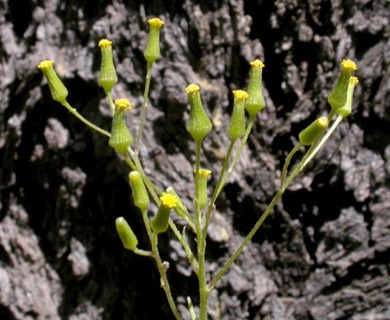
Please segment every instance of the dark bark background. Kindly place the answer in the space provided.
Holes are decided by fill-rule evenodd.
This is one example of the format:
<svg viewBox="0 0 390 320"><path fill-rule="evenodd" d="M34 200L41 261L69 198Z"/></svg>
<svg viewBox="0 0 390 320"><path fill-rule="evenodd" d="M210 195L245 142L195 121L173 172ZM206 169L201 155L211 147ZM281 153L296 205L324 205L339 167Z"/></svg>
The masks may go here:
<svg viewBox="0 0 390 320"><path fill-rule="evenodd" d="M381 320L390 319L390 152L389 105L390 73L390 6L388 0L280 0L164 1L89 0L85 1L31 0L0 0L0 319L172 319L153 262L124 250L115 232L114 221L117 216L124 215L137 233L142 248L148 246L140 215L132 206L127 178L128 168L107 145L107 139L87 129L51 98L46 82L36 67L40 60L52 58L70 93L68 101L86 117L107 130L110 126L110 116L103 91L97 84L100 56L97 42L106 36L113 41L119 83L114 90L114 98L128 97L134 105L128 124L134 129L138 123L145 73L144 50L147 34L146 19L157 16L167 22L162 32L162 56L154 67L147 126L140 156L148 173L161 187L174 186L190 206L194 145L185 130L188 107L184 89L191 81L201 85L204 102L213 120L214 132L205 140L203 163L217 175L228 143L224 130L228 122L232 100L231 89L245 88L251 59L260 58L265 61L264 82L267 106L259 116L242 158L220 198L210 232L207 255L209 272L215 273L249 230L275 194L284 159L295 143L300 130L317 117L329 111L326 99L339 72L342 58L357 60L360 83L356 89L353 115L342 123L322 152L287 191L282 201L219 285L210 300L210 319L328 319ZM169 231L160 238L161 256L171 264L168 273L174 295L183 311L187 295L197 304L197 283L175 238Z"/></svg>

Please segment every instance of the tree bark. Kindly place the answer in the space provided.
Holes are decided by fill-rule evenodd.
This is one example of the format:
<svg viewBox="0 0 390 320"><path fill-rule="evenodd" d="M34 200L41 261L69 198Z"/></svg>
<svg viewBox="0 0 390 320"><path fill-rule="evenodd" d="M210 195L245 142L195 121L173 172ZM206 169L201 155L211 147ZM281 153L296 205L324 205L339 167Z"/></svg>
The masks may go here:
<svg viewBox="0 0 390 320"><path fill-rule="evenodd" d="M275 194L284 159L296 142L299 132L314 119L329 112L326 99L338 75L341 59L350 58L357 62L360 82L355 92L354 109L313 162L286 192L280 204L210 297L209 319L355 319L390 319L390 190L389 103L390 81L389 2L385 0L367 1L240 1L157 1L89 0L85 1L29 0L0 0L0 319L173 319L163 293L157 271L151 260L124 250L115 231L114 218L124 215L137 235L142 249L149 249L141 215L131 203L131 191L127 181L128 167L108 146L106 138L90 131L51 98L47 84L36 66L41 60L51 59L69 91L69 102L84 116L106 130L110 129L110 111L103 91L97 84L100 61L98 41L103 38L112 39L119 82L113 92L115 98L128 98L134 106L127 122L133 133L138 126L146 67L143 54L147 38L147 19L158 15L165 23L161 37L161 57L154 66L147 120L140 156L148 175L163 189L172 185L190 207L191 203L195 144L184 129L189 109L184 88L193 81L201 86L202 97L215 128L204 144L203 166L214 172L214 184L229 142L225 133L232 104L232 90L246 88L250 61L260 57L266 63L263 76L266 107L258 117L252 134L234 173L220 197L210 229L207 249L208 271L213 275L240 243ZM168 274L174 295L184 319L190 319L185 310L187 295L197 304L197 284L178 242L170 232L159 238L163 259L170 263Z"/></svg>

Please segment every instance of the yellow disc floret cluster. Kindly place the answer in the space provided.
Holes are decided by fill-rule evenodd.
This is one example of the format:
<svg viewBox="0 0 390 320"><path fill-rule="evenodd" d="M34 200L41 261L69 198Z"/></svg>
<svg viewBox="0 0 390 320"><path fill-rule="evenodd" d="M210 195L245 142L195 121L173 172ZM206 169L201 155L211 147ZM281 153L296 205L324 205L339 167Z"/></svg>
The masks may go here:
<svg viewBox="0 0 390 320"><path fill-rule="evenodd" d="M47 71L53 67L54 62L51 60L44 60L39 63L38 68L39 69L44 72Z"/></svg>
<svg viewBox="0 0 390 320"><path fill-rule="evenodd" d="M342 69L346 71L351 72L356 71L358 69L356 63L353 61L349 59L346 59L342 61L341 66L342 64Z"/></svg>
<svg viewBox="0 0 390 320"><path fill-rule="evenodd" d="M261 60L257 59L251 62L250 63L251 66L257 68L264 68L265 66L263 62Z"/></svg>
<svg viewBox="0 0 390 320"><path fill-rule="evenodd" d="M126 111L131 110L131 104L129 100L127 99L118 99L114 101L115 106L120 110L118 111Z"/></svg>
<svg viewBox="0 0 390 320"><path fill-rule="evenodd" d="M168 208L172 208L176 207L177 203L177 198L173 195L167 193L163 193L161 197L160 196L161 204L161 205Z"/></svg>
<svg viewBox="0 0 390 320"><path fill-rule="evenodd" d="M187 94L191 94L197 92L198 92L200 91L200 87L198 85L194 84L191 84L187 86L185 90Z"/></svg>
<svg viewBox="0 0 390 320"><path fill-rule="evenodd" d="M112 45L112 41L111 41L107 39L103 39L99 41L98 46L102 48L107 47L111 47Z"/></svg>
<svg viewBox="0 0 390 320"><path fill-rule="evenodd" d="M249 96L247 92L243 90L234 90L233 93L235 99L240 100L246 100L248 97Z"/></svg>
<svg viewBox="0 0 390 320"><path fill-rule="evenodd" d="M152 18L147 21L150 27L153 28L161 29L164 25L164 23L161 19L157 18Z"/></svg>

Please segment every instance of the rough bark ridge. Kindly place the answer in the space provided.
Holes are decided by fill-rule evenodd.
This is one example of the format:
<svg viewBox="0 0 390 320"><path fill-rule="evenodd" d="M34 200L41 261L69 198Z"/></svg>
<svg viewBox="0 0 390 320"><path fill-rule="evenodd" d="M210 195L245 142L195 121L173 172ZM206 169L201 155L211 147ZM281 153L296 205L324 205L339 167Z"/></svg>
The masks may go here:
<svg viewBox="0 0 390 320"><path fill-rule="evenodd" d="M124 251L114 231L114 218L123 214L138 233L142 247L147 245L140 217L129 201L130 192L126 179L128 169L107 145L107 140L85 128L54 102L36 66L41 59L53 59L70 92L70 102L85 116L104 128L109 129L110 119L103 91L96 85L99 62L98 40L106 36L114 41L116 65L121 80L114 93L115 97L128 97L135 106L128 123L134 128L138 120L145 71L142 53L147 36L146 18L159 15L166 23L162 36L162 56L154 69L148 122L141 155L148 172L160 186L173 185L181 195L190 199L194 147L184 128L187 112L185 86L191 82L199 83L216 130L206 142L204 164L217 173L227 144L225 134L232 89L245 87L249 61L258 57L265 60L264 81L268 105L260 116L242 159L220 199L210 232L208 250L209 270L215 272L248 231L275 192L283 160L295 141L299 131L316 117L327 112L326 98L338 73L340 61L346 57L355 59L360 67L357 74L361 81L357 89L353 116L343 124L311 167L286 193L282 202L218 287L210 302L210 319L390 319L390 193L389 189L390 151L388 140L390 75L389 2L385 0L261 1L161 1L89 0L85 1L31 0L0 0L0 220L0 319L172 319L152 262ZM162 255L170 264L169 274L177 301L184 306L186 296L192 296L195 304L196 283L177 243L169 233L161 238Z"/></svg>

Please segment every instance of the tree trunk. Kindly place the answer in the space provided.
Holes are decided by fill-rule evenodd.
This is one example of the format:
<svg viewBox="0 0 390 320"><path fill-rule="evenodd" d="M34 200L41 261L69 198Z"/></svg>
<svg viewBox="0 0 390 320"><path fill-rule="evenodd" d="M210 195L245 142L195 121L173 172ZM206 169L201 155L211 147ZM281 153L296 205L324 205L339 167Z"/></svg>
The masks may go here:
<svg viewBox="0 0 390 320"><path fill-rule="evenodd" d="M124 215L137 235L142 249L149 248L140 213L132 204L127 165L107 144L107 138L89 130L51 98L47 84L36 66L41 60L51 59L69 91L69 103L88 119L105 129L110 130L111 117L104 91L96 84L101 59L97 42L104 37L112 40L119 82L113 92L114 98L128 98L134 107L127 120L134 135L138 124L146 69L143 55L148 33L147 19L156 16L165 21L161 37L161 57L154 65L149 107L140 156L148 175L163 189L172 185L190 207L191 203L195 146L184 128L189 109L184 88L190 83L200 84L203 101L214 124L213 133L205 139L202 166L213 171L211 184L215 183L229 141L225 133L232 104L232 90L246 88L250 61L259 58L266 62L263 76L266 107L258 117L243 155L219 200L210 229L207 250L208 272L215 274L251 228L275 193L285 157L297 141L298 133L317 117L328 113L327 97L339 73L341 59L350 58L357 62L360 82L355 92L353 113L340 126L322 151L286 192L280 203L211 296L209 306L209 319L355 319L390 319L390 190L389 103L390 81L389 2L385 0L369 1L259 1L157 1L89 0L85 1L27 0L0 0L0 319L173 319L161 287L158 273L152 261L124 249L115 231L114 218ZM174 295L184 319L190 319L185 310L188 295L197 306L197 283L178 241L170 231L159 238L162 258L170 263L168 274Z"/></svg>

